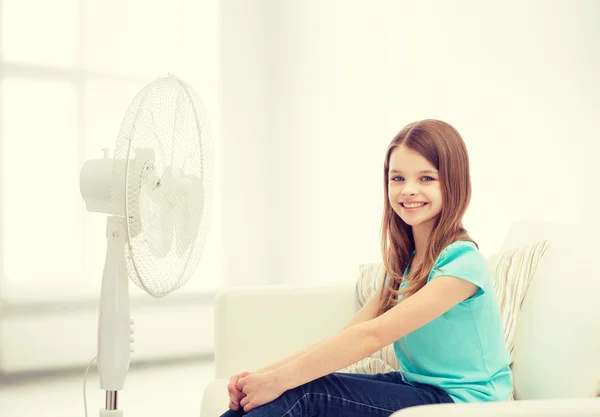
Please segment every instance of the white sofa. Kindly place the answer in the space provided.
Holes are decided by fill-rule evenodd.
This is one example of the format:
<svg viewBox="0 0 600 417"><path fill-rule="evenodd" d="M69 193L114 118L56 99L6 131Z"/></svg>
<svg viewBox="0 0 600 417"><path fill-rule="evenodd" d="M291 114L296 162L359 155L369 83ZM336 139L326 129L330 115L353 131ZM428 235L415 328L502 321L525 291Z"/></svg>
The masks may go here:
<svg viewBox="0 0 600 417"><path fill-rule="evenodd" d="M551 223L533 222L520 222L512 225L501 249L500 253L546 238L548 246L524 301L514 341L516 356L513 366L516 401L491 403L430 405L405 409L394 413L393 417L443 416L525 417L600 417L600 376L600 275L595 264L600 256L600 244L584 230ZM226 387L229 377L238 372L254 370L283 358L312 343L336 334L358 309L355 286L351 284L346 286L324 287L299 287L277 286L227 289L218 296L215 313L216 329L215 347L216 375L204 392L201 408L201 417L215 417L227 410L228 398Z"/></svg>

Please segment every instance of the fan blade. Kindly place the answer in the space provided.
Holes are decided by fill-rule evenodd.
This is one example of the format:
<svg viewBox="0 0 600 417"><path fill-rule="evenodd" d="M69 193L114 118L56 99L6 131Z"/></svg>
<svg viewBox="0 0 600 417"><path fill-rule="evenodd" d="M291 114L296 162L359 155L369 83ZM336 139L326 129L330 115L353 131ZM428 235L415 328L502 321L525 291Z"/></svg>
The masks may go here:
<svg viewBox="0 0 600 417"><path fill-rule="evenodd" d="M198 235L204 209L204 192L202 183L199 177L192 175L186 175L183 182L186 189L180 202L176 226L176 251L178 256L182 256L186 251L190 250ZM193 198L200 195L200 199Z"/></svg>

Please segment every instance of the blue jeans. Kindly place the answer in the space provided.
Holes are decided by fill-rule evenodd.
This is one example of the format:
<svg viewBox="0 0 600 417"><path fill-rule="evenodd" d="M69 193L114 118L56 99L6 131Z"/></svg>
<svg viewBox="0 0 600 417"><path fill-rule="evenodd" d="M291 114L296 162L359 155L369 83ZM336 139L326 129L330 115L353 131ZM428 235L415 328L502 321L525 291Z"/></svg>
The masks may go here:
<svg viewBox="0 0 600 417"><path fill-rule="evenodd" d="M421 405L441 403L453 403L452 398L444 391L436 387L425 385L410 385L404 382L399 372L371 375L339 373L332 373L285 392L279 397L271 402L256 408L246 414L241 407L238 411L229 410L220 417L318 417L380 417L389 416L398 410L409 407Z"/></svg>

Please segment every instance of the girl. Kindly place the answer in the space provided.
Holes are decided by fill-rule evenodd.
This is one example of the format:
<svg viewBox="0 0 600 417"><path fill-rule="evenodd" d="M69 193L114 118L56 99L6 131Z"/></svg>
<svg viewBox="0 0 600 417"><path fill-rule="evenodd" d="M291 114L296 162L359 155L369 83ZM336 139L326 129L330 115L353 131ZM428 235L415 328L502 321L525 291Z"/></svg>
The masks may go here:
<svg viewBox="0 0 600 417"><path fill-rule="evenodd" d="M284 360L252 373L247 372L231 377L228 387L230 398L229 410L222 417L246 415L250 417L295 417L306 416L347 417L388 416L400 409L424 404L508 400L512 391L511 357L505 347L499 307L484 258L461 224L470 200L471 190L468 155L462 137L450 124L437 120L424 120L409 124L400 131L389 145L384 162L384 181L385 199L382 226L382 254L387 275L380 288L339 333ZM400 365L399 372L372 375L347 374L334 372L365 357L392 343Z"/></svg>

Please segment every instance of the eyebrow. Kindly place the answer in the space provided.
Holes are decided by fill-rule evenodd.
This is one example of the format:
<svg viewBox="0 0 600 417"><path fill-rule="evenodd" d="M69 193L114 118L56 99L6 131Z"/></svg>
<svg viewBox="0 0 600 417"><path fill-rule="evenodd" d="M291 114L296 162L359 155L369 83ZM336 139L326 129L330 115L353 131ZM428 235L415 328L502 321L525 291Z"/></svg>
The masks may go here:
<svg viewBox="0 0 600 417"><path fill-rule="evenodd" d="M419 171L419 174L438 174L438 172L437 171L429 170L421 170L423 171ZM392 169L388 172L391 173L397 173L402 174L402 171L394 169Z"/></svg>

